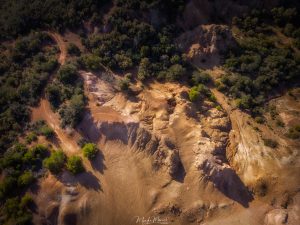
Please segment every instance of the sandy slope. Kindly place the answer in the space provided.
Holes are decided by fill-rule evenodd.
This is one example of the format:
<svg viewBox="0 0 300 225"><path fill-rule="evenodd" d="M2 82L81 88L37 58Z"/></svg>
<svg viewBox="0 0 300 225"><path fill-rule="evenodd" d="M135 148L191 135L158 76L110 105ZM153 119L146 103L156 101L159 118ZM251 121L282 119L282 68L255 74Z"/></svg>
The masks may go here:
<svg viewBox="0 0 300 225"><path fill-rule="evenodd" d="M295 146L291 145L294 154L284 148L289 143L265 126L259 126L263 133L280 139L280 148L275 151L263 146L260 134L250 126L253 122L247 115L233 108L224 95L213 89L218 101L225 111L218 111L213 103L207 102L191 104L187 99L187 88L178 84L164 83L153 83L141 88L140 84L132 85L135 95L128 95L117 91L116 85L119 78L108 71L97 75L83 71L79 71L85 82L85 90L89 100L85 117L70 137L65 130L60 128L58 115L51 111L49 104L46 100L42 100L38 108L33 109L32 120L43 119L55 130L57 137L56 147L61 147L67 154L81 154L76 142L80 135L98 144L100 151L95 161L84 160L86 172L73 177L67 171L56 177L49 175L39 181L38 189L34 193L37 205L37 209L34 220L36 224L71 224L120 225L143 224L142 219L152 218L151 224L218 224L243 224L247 225L268 224L280 224L285 221L285 215L288 215L288 224L298 224L299 198L296 191L299 186L298 162L286 163L286 159L299 159ZM248 189L259 190L262 181L266 182L268 188L265 196L260 196L254 191L255 196Z"/></svg>

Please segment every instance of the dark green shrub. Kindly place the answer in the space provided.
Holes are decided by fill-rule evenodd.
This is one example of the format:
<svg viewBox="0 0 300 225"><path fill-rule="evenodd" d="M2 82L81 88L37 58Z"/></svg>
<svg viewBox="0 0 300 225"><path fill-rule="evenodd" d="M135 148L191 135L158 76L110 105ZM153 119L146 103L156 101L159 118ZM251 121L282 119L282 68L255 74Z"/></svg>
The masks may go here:
<svg viewBox="0 0 300 225"><path fill-rule="evenodd" d="M133 65L132 59L129 57L123 54L116 54L114 57L116 61L118 66L121 70L125 70L130 69Z"/></svg>
<svg viewBox="0 0 300 225"><path fill-rule="evenodd" d="M31 150L28 151L32 152L32 153L35 158L42 159L46 157L48 153L48 148L45 146L41 144L39 144L35 146L29 149Z"/></svg>

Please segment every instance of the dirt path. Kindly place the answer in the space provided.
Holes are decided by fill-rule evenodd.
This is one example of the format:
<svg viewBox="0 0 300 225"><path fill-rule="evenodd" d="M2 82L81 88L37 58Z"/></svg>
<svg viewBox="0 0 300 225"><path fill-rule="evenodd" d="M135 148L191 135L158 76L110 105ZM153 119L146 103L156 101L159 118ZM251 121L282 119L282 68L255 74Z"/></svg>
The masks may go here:
<svg viewBox="0 0 300 225"><path fill-rule="evenodd" d="M32 109L32 114L31 119L33 122L39 120L45 120L50 127L55 131L57 138L55 138L54 143L57 147L62 147L66 152L67 153L76 153L80 150L76 142L76 139L78 139L79 134L74 131L72 135L72 136L67 135L65 130L64 130L60 127L60 123L59 116L55 113L52 110L50 104L46 99L42 99L40 103L39 107L37 107Z"/></svg>
<svg viewBox="0 0 300 225"><path fill-rule="evenodd" d="M60 34L53 32L49 31L45 32L56 42L60 50L60 54L58 58L58 62L62 65L64 65L66 60L67 54L67 49L65 41L64 41L62 36Z"/></svg>

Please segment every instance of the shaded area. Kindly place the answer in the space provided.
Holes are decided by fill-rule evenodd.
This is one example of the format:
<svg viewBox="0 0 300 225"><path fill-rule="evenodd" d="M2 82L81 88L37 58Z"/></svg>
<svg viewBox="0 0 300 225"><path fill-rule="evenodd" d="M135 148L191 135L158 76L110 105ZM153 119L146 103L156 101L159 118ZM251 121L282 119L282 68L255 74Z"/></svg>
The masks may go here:
<svg viewBox="0 0 300 225"><path fill-rule="evenodd" d="M225 169L219 171L216 176L211 180L214 184L216 188L220 191L227 197L239 203L240 204L244 207L248 208L249 206L249 202L250 202L254 199L252 194L244 184L239 177L235 172L235 171L230 168L223 168Z"/></svg>
<svg viewBox="0 0 300 225"><path fill-rule="evenodd" d="M183 183L184 181L185 175L186 177L186 172L182 163L180 159L179 160L176 171L172 174L173 179L178 182Z"/></svg>
<svg viewBox="0 0 300 225"><path fill-rule="evenodd" d="M98 151L98 152L95 159L92 160L91 163L93 169L98 171L102 174L103 174L105 169L106 169L106 167L104 163L105 158L102 152L103 151Z"/></svg>
<svg viewBox="0 0 300 225"><path fill-rule="evenodd" d="M94 119L92 115L90 110L86 110L86 111L85 115L81 122L77 127L77 129L81 134L83 137L92 142L96 142L100 139L101 135L98 129L97 125L94 121Z"/></svg>
<svg viewBox="0 0 300 225"><path fill-rule="evenodd" d="M98 178L89 171L78 174L78 175L75 176L68 172L64 172L61 177L58 177L58 178L64 185L69 186L79 184L86 188L87 189L92 189L96 191L103 191L100 185L100 182Z"/></svg>
<svg viewBox="0 0 300 225"><path fill-rule="evenodd" d="M63 219L65 225L73 225L77 224L77 215L74 213L68 213L70 214L66 214Z"/></svg>
<svg viewBox="0 0 300 225"><path fill-rule="evenodd" d="M100 185L99 179L90 172L89 171L80 174L76 177L78 182L79 183L83 186L88 189L92 189L96 191L103 191Z"/></svg>
<svg viewBox="0 0 300 225"><path fill-rule="evenodd" d="M210 182L211 181L214 185L215 187L227 197L237 202L243 206L243 207L248 208L249 206L249 202L250 202L254 199L252 194L244 184L234 170L228 167L224 167L224 163L223 165L217 164L211 161L207 160L202 164L201 168L204 172Z"/></svg>

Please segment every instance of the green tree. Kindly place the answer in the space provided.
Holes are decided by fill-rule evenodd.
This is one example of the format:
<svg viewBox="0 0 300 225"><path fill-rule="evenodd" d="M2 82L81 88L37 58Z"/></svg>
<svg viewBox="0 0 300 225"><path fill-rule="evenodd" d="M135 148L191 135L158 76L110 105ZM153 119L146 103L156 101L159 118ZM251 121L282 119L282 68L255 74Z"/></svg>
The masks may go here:
<svg viewBox="0 0 300 225"><path fill-rule="evenodd" d="M133 65L132 59L129 57L123 54L116 54L114 57L120 69L125 70L126 70L132 67Z"/></svg>
<svg viewBox="0 0 300 225"><path fill-rule="evenodd" d="M178 80L183 77L183 76L186 72L185 68L181 65L180 64L176 64L174 65L173 65L168 69L166 79L169 81L174 81Z"/></svg>
<svg viewBox="0 0 300 225"><path fill-rule="evenodd" d="M193 102L194 102L199 98L200 94L197 87L192 87L194 88L191 88L188 94L189 96L189 100Z"/></svg>
<svg viewBox="0 0 300 225"><path fill-rule="evenodd" d="M83 56L82 56L80 60L84 67L90 70L95 71L99 70L101 67L101 58L99 56L91 54L87 54Z"/></svg>
<svg viewBox="0 0 300 225"><path fill-rule="evenodd" d="M31 171L26 171L18 178L18 182L19 186L24 187L25 187L33 183L35 179L35 178L32 173Z"/></svg>
<svg viewBox="0 0 300 225"><path fill-rule="evenodd" d="M66 64L62 66L61 66L59 71L58 74L58 80L65 84L71 84L75 82L77 80L78 76L77 69L75 65L71 64Z"/></svg>
<svg viewBox="0 0 300 225"><path fill-rule="evenodd" d="M49 101L51 105L54 109L56 109L60 106L62 102L62 97L61 99L62 94L61 91L61 87L56 83L52 84L50 84L46 89L46 97Z"/></svg>
<svg viewBox="0 0 300 225"><path fill-rule="evenodd" d="M82 159L78 156L72 156L68 158L67 163L66 165L68 170L72 173L74 174L78 174L84 171L84 168L82 163Z"/></svg>
<svg viewBox="0 0 300 225"><path fill-rule="evenodd" d="M61 118L61 123L62 127L68 126L73 127L75 127L80 121L82 117L85 105L84 98L84 96L80 94L78 95L73 95L69 103L65 105L60 109L59 114Z"/></svg>
<svg viewBox="0 0 300 225"><path fill-rule="evenodd" d="M60 173L62 170L64 166L65 160L66 159L65 155L62 150L59 150L52 152L50 157L45 159L43 162L44 167L50 170L51 173L56 174Z"/></svg>
<svg viewBox="0 0 300 225"><path fill-rule="evenodd" d="M86 143L82 149L83 153L83 155L89 159L90 159L90 160L95 158L98 151L97 146L93 143Z"/></svg>
<svg viewBox="0 0 300 225"><path fill-rule="evenodd" d="M141 59L138 69L138 73L137 75L138 79L142 81L151 76L152 75L151 66L150 60L148 58L145 58Z"/></svg>

